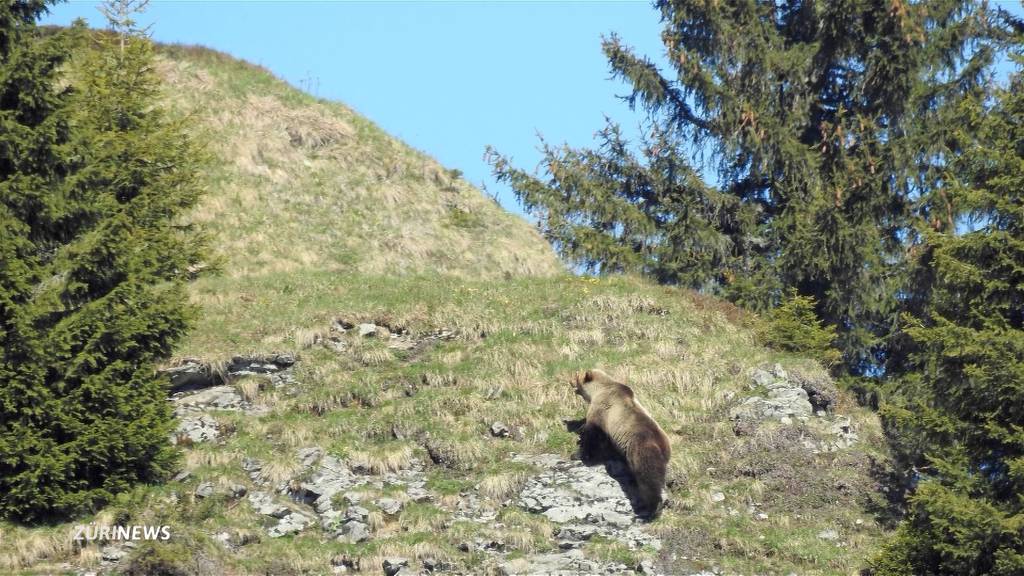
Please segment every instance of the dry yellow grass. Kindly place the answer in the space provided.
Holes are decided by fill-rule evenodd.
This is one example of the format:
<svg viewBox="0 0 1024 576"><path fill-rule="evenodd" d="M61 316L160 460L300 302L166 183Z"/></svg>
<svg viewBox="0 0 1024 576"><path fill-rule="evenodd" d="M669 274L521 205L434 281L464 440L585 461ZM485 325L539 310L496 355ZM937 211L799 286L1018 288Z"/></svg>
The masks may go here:
<svg viewBox="0 0 1024 576"><path fill-rule="evenodd" d="M65 534L49 530L5 529L0 532L0 569L10 572L15 572L37 564L42 561L58 559L67 556L72 549L71 533Z"/></svg>
<svg viewBox="0 0 1024 576"><path fill-rule="evenodd" d="M235 390L237 391L244 401L251 403L255 402L259 399L261 384L260 379L252 377L236 380L234 383Z"/></svg>
<svg viewBox="0 0 1024 576"><path fill-rule="evenodd" d="M259 474L260 481L266 482L274 486L293 479L301 468L299 463L295 460L293 455L289 458L289 457L282 455L264 462Z"/></svg>
<svg viewBox="0 0 1024 576"><path fill-rule="evenodd" d="M217 159L217 169L207 172L209 192L190 219L215 232L215 252L234 263L224 271L230 276L241 277L314 268L340 271L350 269L355 258L362 273L408 273L436 271L469 277L515 275L552 275L562 268L541 236L523 220L504 212L470 185L452 175L433 160L393 139L342 105L319 101L302 94L262 71L194 50L171 49L157 66L167 83L167 104L174 110L197 118ZM232 256L246 254L241 262Z"/></svg>
<svg viewBox="0 0 1024 576"><path fill-rule="evenodd" d="M238 454L231 451L213 450L206 448L190 448L184 450L184 466L186 470L194 470L201 467L222 467L236 462L240 460Z"/></svg>
<svg viewBox="0 0 1024 576"><path fill-rule="evenodd" d="M408 468L411 463L414 454L411 446L407 444L400 444L396 445L379 446L366 450L355 450L349 453L348 458L349 465L358 469L364 469L373 474L381 474L387 472L393 472Z"/></svg>
<svg viewBox="0 0 1024 576"><path fill-rule="evenodd" d="M485 496L494 500L501 501L515 493L520 489L529 477L528 473L524 471L517 471L513 472L503 472L485 477L481 482L479 486L480 493Z"/></svg>

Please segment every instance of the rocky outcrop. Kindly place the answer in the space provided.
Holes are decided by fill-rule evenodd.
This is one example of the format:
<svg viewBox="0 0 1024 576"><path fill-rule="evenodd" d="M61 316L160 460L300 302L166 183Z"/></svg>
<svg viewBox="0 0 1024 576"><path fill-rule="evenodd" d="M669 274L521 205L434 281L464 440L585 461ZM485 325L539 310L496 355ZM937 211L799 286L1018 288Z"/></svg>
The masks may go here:
<svg viewBox="0 0 1024 576"><path fill-rule="evenodd" d="M432 332L413 334L405 327L390 325L380 321L355 323L340 319L333 322L326 334L317 334L311 343L315 345L321 345L338 352L344 352L350 349L350 338L376 338L385 342L387 347L392 350L414 353L421 351L435 343L452 339L456 337L456 332L446 329L437 329Z"/></svg>
<svg viewBox="0 0 1024 576"><path fill-rule="evenodd" d="M659 550L662 544L636 516L630 499L632 480L624 463L616 460L592 467L554 454L526 455L515 455L512 460L538 470L499 506L513 506L544 517L555 525L552 535L552 549L524 556L505 541L477 538L460 546L464 551L486 554L493 569L506 574L620 574L637 572L641 567L588 559L582 550L587 542L595 537L619 542L631 549ZM434 501L450 515L445 524L458 520L475 522L501 528L496 521L498 509L473 488L458 495L457 501L444 503L426 488L426 470L423 462L413 458L405 469L378 474L354 467L317 447L308 447L298 451L296 456L303 467L296 479L250 493L247 499L255 512L273 520L265 530L269 538L298 533L315 525L331 537L346 543L361 543L375 538L370 509L386 518L399 518L407 503ZM241 463L254 482L261 482L262 463L248 458ZM393 564L398 573L420 573L405 565ZM388 496L366 497L368 492L386 492ZM646 573L652 573L653 565L646 563Z"/></svg>
<svg viewBox="0 0 1024 576"><path fill-rule="evenodd" d="M249 375L260 374L272 375L281 373L292 367L296 360L294 356L287 354L273 354L265 356L236 356L222 366L205 362L194 358L183 359L174 366L162 370L159 372L169 380L171 394L177 394L229 383L236 378Z"/></svg>
<svg viewBox="0 0 1024 576"><path fill-rule="evenodd" d="M533 456L519 455L512 460L534 465L542 471L526 482L516 501L519 506L530 512L541 514L560 526L556 535L560 548L577 548L584 541L595 535L622 542L634 550L644 546L660 550L661 542L646 532L634 511L630 495L635 486L626 464L618 460L611 460L602 465L587 466L580 462L567 460L551 453Z"/></svg>
<svg viewBox="0 0 1024 576"><path fill-rule="evenodd" d="M816 378L798 374L792 376L777 363L771 370L756 369L751 372L751 388L765 394L748 397L732 408L729 413L737 435L748 435L763 421L777 421L785 425L797 423L806 424L809 435L800 441L809 452L832 452L849 448L858 441L859 437L849 417L835 413L838 391L828 378Z"/></svg>
<svg viewBox="0 0 1024 576"><path fill-rule="evenodd" d="M735 421L740 420L749 420L756 421L772 419L780 420L798 418L804 419L813 415L813 407L809 400L808 393L799 385L788 380L788 374L777 364L771 372L760 369L753 370L752 378L755 388L767 390L765 396L758 395L747 398L730 411L730 418Z"/></svg>
<svg viewBox="0 0 1024 576"><path fill-rule="evenodd" d="M172 443L187 442L193 444L210 441L216 439L220 434L219 426L216 420L207 414L190 415L182 414L179 417L177 426L171 438Z"/></svg>
<svg viewBox="0 0 1024 576"><path fill-rule="evenodd" d="M215 418L208 413L213 410L242 411L258 415L262 411L245 400L232 383L240 378L260 376L268 379L269 386L279 388L294 383L293 368L296 358L285 353L260 357L248 357L236 356L220 370L194 359L187 359L178 365L161 371L170 380L171 398L178 424L171 436L172 443L188 443L192 444L212 441L221 436L221 429Z"/></svg>
<svg viewBox="0 0 1024 576"><path fill-rule="evenodd" d="M400 470L377 474L311 445L296 452L299 469L292 477L273 485L264 477L265 464L248 456L240 463L257 489L247 492L244 486L221 488L211 482L202 482L193 490L196 498L226 497L245 498L254 511L266 519L261 533L273 539L315 530L342 542L356 544L374 540L377 527L399 518L411 502L432 502L448 516L442 524L468 520L501 531L500 508L511 506L546 519L552 526L550 546L525 553L501 538L478 537L459 545L462 551L482 555L489 570L504 574L659 574L650 559L634 565L588 557L588 541L616 542L644 557L662 549L662 542L636 514L631 498L635 485L625 463L614 459L593 467L553 454L514 455L512 460L534 471L501 503L485 497L475 487L442 499L427 488L426 468L433 464L458 470L457 462L448 462L442 441L422 443L432 462L413 458ZM793 376L777 365L770 370L757 369L750 374L754 395L735 404L729 415L738 426L774 422L803 426L822 431L820 435L797 434L808 452L843 450L858 440L850 418L834 414L836 394L828 382ZM175 438L193 443L215 441L222 433L211 410L258 412L231 383L234 378L257 376L271 379L271 386L291 384L294 358L234 358L219 382L197 363L187 363L168 376L189 383L171 396L180 422ZM420 336L372 323L350 324L337 323L323 344L343 352L352 338L381 338L393 349L415 351L431 342L452 337L450 332ZM517 427L493 420L486 429L496 443L522 434ZM393 574L421 573L419 560L394 559L380 569ZM768 519L768 514L752 508L750 514L759 520ZM458 570L457 566L431 560L433 566ZM226 547L236 547L229 535L222 539ZM717 492L713 496L725 501L725 493Z"/></svg>

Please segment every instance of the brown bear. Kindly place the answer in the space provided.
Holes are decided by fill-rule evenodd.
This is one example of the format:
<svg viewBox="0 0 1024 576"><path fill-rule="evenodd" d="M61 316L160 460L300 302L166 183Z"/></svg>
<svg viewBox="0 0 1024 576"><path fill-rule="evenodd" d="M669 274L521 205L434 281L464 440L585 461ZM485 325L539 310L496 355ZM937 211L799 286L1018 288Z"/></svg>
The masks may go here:
<svg viewBox="0 0 1024 576"><path fill-rule="evenodd" d="M657 514L662 503L662 492L665 482L671 449L668 436L636 399L631 388L614 380L601 370L593 369L574 376L571 383L575 388L575 392L589 404L584 425L581 429L581 455L586 459L589 448L604 435L625 459L635 479L637 486L637 511L641 516L652 517Z"/></svg>

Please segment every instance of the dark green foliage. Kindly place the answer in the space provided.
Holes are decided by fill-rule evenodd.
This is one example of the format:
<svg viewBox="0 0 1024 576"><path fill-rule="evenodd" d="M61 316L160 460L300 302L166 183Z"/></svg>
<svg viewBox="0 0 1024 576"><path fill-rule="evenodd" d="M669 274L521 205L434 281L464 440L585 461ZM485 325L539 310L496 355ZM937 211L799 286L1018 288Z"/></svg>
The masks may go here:
<svg viewBox="0 0 1024 576"><path fill-rule="evenodd" d="M563 257L587 272L612 273L641 273L667 283L680 283L698 288L727 284L746 270L747 261L729 233L739 234L755 222L755 210L705 185L683 156L680 145L671 132L653 131L641 145L639 159L616 125L610 125L600 132L601 148L596 150L555 149L545 144L544 150L550 179L546 182L510 166L507 160L491 150L490 155L497 177L510 183L527 209L539 216L544 233ZM740 243L745 246L758 243L753 239Z"/></svg>
<svg viewBox="0 0 1024 576"><path fill-rule="evenodd" d="M759 334L764 344L773 348L801 354L819 361L826 367L833 365L840 359L840 354L833 346L836 336L835 326L824 326L822 322L815 314L815 303L812 297L799 295L792 290L779 306L765 313Z"/></svg>
<svg viewBox="0 0 1024 576"><path fill-rule="evenodd" d="M603 131L596 151L545 147L545 179L512 168L506 158L491 153L495 172L539 218L543 232L569 261L601 272L638 271L668 283L684 284L760 310L776 305L788 287L815 299L818 316L838 330L837 344L851 372L862 372L877 364L879 348L897 313L904 268L901 263L916 219L931 206L929 189L941 168L948 129L942 111L976 89L990 61L985 10L979 3L961 0L816 2L812 1L759 2L744 0L705 2L663 0L656 2L665 27L662 35L673 70L666 75L649 60L636 56L614 36L603 43L614 74L632 85L629 101L648 112L649 127L643 142L631 147L612 125ZM718 185L705 184L686 160L692 156L718 175Z"/></svg>
<svg viewBox="0 0 1024 576"><path fill-rule="evenodd" d="M906 364L890 367L895 377L883 413L901 454L915 469L916 490L911 497L908 518L898 537L876 561L876 573L888 575L989 574L1024 574L1024 370L1024 78L1019 71L991 110L981 98L960 105L963 150L943 191L954 217L972 225L964 234L948 227L921 232L925 240L917 262L918 277L931 280L921 309L905 317L902 346Z"/></svg>
<svg viewBox="0 0 1024 576"><path fill-rule="evenodd" d="M172 345L184 332L191 314L183 284L200 260L199 239L178 220L196 202L199 191L193 178L200 158L182 127L166 119L155 105L157 87L150 41L126 32L123 51L117 34L90 35L80 28L39 39L33 25L42 4L5 3L0 12L0 286L0 515L29 521L90 510L137 482L156 480L169 471L176 454L167 442L173 424L163 382L154 374L155 362L170 355ZM58 90L57 66L67 63L75 90ZM81 46L80 55L68 62L72 38Z"/></svg>

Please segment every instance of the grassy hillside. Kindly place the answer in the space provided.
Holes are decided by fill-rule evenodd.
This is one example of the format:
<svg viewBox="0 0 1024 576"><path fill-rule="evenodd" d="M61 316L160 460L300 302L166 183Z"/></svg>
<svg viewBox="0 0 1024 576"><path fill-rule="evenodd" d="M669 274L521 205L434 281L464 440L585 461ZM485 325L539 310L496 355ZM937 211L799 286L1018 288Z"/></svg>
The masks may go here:
<svg viewBox="0 0 1024 576"><path fill-rule="evenodd" d="M341 104L320 100L294 89L261 68L201 47L165 46L159 69L168 82L167 103L178 112L194 116L204 129L202 135L216 159L205 176L209 193L193 219L215 234L217 254L225 261L224 277L233 279L286 274L307 270L366 274L436 272L465 277L492 278L504 275L550 275L561 270L551 250L525 221L508 213L460 178L457 170L447 170L432 159L398 141Z"/></svg>
<svg viewBox="0 0 1024 576"><path fill-rule="evenodd" d="M543 555L559 554L559 523L517 504L526 483L551 471L518 455L552 454L568 462L577 444L568 422L583 417L584 407L567 383L575 370L598 366L630 384L672 441L670 504L656 521L631 526L661 542L633 547L600 535L581 540L578 551L610 571L643 569L681 575L716 569L727 574L854 574L885 535L877 515L885 506L875 480L887 457L877 418L831 388L823 370L812 360L780 355L757 344L749 316L715 300L629 278L593 279L567 275L535 231L425 156L402 145L344 107L302 94L260 69L202 49L167 48L161 66L175 110L195 115L206 131L217 160L209 174L210 195L194 217L212 233L224 271L193 286L201 321L177 356L198 358L222 374L232 356L286 353L297 359L287 378L256 374L228 379L234 406L207 405L201 413L215 421L216 439L183 443L183 473L176 480L127 493L95 517L49 527L0 526L0 571L123 571L197 574L380 573L384 559L403 556L414 574L431 567L457 573L529 571ZM729 414L746 399L771 393L751 375L778 362L792 381L831 391L829 411L806 419L733 420ZM331 499L335 511L363 507L370 538L356 543L339 538L304 498L331 457L353 471L361 485ZM170 525L172 540L118 548L117 542L72 543L73 526L88 523ZM242 492L268 494L285 510L314 520L295 535L272 537L277 520L261 513ZM834 443L837 426L857 433L852 442Z"/></svg>

